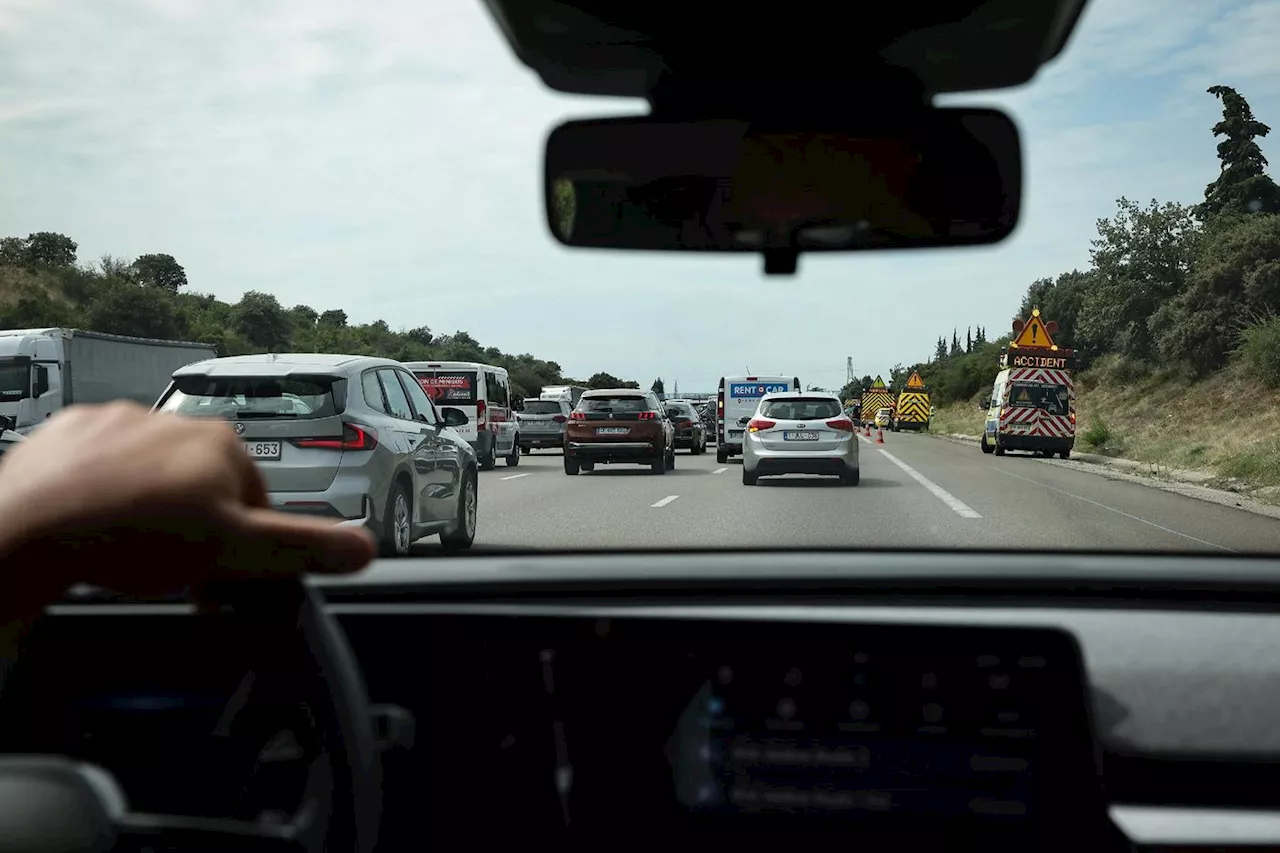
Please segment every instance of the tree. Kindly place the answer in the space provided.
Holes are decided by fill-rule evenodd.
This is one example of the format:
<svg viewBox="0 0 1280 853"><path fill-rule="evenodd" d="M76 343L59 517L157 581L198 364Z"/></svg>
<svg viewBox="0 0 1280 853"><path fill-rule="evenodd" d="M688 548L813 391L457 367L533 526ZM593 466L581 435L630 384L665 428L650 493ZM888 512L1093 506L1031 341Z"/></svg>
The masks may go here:
<svg viewBox="0 0 1280 853"><path fill-rule="evenodd" d="M258 291L248 291L233 308L232 327L237 333L242 335L254 346L271 351L278 351L290 348L292 330L289 316L274 295Z"/></svg>
<svg viewBox="0 0 1280 853"><path fill-rule="evenodd" d="M950 349L948 353L948 358L964 354L960 346L958 337L957 330L953 328L953 334L951 342Z"/></svg>
<svg viewBox="0 0 1280 853"><path fill-rule="evenodd" d="M156 290L139 287L128 281L110 281L99 292L87 316L89 328L106 333L152 338L165 340L179 337L180 330L172 302Z"/></svg>
<svg viewBox="0 0 1280 853"><path fill-rule="evenodd" d="M663 394L665 386L661 377L655 379L651 386L651 391L658 394Z"/></svg>
<svg viewBox="0 0 1280 853"><path fill-rule="evenodd" d="M335 328L346 328L348 324L348 318L346 312L340 309L330 309L320 313L318 320L319 325Z"/></svg>
<svg viewBox="0 0 1280 853"><path fill-rule="evenodd" d="M973 350L974 340L972 331L972 327L967 327L965 349L965 353L971 353Z"/></svg>
<svg viewBox="0 0 1280 853"><path fill-rule="evenodd" d="M940 336L937 340L934 355L932 361L939 362L947 358L948 352L944 336Z"/></svg>
<svg viewBox="0 0 1280 853"><path fill-rule="evenodd" d="M26 264L62 268L75 266L78 244L65 235L53 232L35 232L26 237L24 255Z"/></svg>
<svg viewBox="0 0 1280 853"><path fill-rule="evenodd" d="M586 384L589 389L606 389L623 387L623 381L612 375L605 372L598 372L588 379Z"/></svg>
<svg viewBox="0 0 1280 853"><path fill-rule="evenodd" d="M1195 216L1205 223L1213 217L1262 213L1280 213L1280 189L1266 173L1268 162L1256 140L1267 136L1271 128L1254 118L1251 108L1246 99L1229 86L1215 85L1206 91L1222 101L1222 120L1213 126L1213 136L1223 138L1216 147L1221 165L1219 176L1205 188L1205 201L1196 207Z"/></svg>
<svg viewBox="0 0 1280 853"><path fill-rule="evenodd" d="M811 392L828 393L827 389L820 386L811 384L806 387L806 391Z"/></svg>
<svg viewBox="0 0 1280 853"><path fill-rule="evenodd" d="M156 253L142 255L135 259L131 266L135 278L141 284L158 288L175 294L189 283L185 270L171 254Z"/></svg>
<svg viewBox="0 0 1280 853"><path fill-rule="evenodd" d="M1112 219L1099 219L1091 253L1096 278L1079 309L1077 334L1107 352L1116 352L1137 360L1149 360L1154 354L1156 333L1150 324L1158 309L1182 290L1200 244L1200 231L1189 206L1152 200L1146 208L1124 197L1117 200L1118 211ZM1066 318L1051 318L1063 323Z"/></svg>

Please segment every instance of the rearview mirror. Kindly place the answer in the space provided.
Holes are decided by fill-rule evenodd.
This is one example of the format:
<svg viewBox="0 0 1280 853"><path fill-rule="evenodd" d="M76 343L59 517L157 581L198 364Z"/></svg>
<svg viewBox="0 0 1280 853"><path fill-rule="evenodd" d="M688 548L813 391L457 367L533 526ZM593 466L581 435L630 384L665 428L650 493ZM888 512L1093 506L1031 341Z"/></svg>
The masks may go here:
<svg viewBox="0 0 1280 853"><path fill-rule="evenodd" d="M934 109L892 122L865 123L845 128L764 126L736 120L668 121L639 117L575 121L558 126L547 140L545 164L545 202L549 225L558 242L575 247L644 250L749 251L766 253L766 271L795 271L769 268L769 258L802 252L979 245L1002 241L1016 226L1021 197L1021 151L1017 128L1003 112L981 109Z"/></svg>

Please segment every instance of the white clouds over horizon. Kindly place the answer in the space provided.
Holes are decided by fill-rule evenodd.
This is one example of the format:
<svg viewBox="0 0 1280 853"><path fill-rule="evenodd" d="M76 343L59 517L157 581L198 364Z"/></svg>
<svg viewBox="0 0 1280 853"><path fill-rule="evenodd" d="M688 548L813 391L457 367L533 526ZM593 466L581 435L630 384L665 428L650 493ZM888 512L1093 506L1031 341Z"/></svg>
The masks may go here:
<svg viewBox="0 0 1280 853"><path fill-rule="evenodd" d="M959 323L1004 328L1030 280L1086 264L1094 220L1111 214L1116 196L1195 202L1217 170L1211 129L1220 105L1203 91L1216 82L1240 88L1262 121L1280 125L1280 0L1093 0L1067 51L1024 90L949 99L1006 107L1016 116L1024 135L1028 180L1022 226L1006 244L992 249L805 258L798 279L764 279L759 260L569 252L547 235L540 200L541 148L548 129L569 116L641 111L640 104L572 98L550 92L514 58L479 2L387 0L373 12L347 0L80 0L0 0L0 235L57 230L80 242L81 258L169 251L186 266L193 288L233 301L249 288L274 292L283 303L345 309L354 321L468 331L484 344L554 359L574 375L603 370L647 382L658 374L692 391L743 365L795 370L824 385L842 381L846 354L862 374L927 356L933 339ZM803 365L775 347L779 315L789 329L803 328ZM625 340L655 341L654 330L673 343L625 346Z"/></svg>

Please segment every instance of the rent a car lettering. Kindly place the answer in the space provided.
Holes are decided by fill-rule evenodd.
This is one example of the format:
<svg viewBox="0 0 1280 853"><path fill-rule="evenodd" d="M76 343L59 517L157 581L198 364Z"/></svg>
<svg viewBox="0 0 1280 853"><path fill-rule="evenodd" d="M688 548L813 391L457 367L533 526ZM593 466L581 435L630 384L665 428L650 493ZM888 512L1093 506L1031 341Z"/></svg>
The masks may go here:
<svg viewBox="0 0 1280 853"><path fill-rule="evenodd" d="M730 388L730 396L736 398L758 398L770 393L786 392L790 390L788 383L731 383Z"/></svg>

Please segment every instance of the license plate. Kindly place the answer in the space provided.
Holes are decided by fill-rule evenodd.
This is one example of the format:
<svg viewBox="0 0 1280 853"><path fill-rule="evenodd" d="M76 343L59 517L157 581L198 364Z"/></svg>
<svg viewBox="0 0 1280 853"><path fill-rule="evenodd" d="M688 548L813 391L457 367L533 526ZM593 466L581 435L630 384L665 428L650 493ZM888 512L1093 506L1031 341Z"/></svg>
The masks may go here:
<svg viewBox="0 0 1280 853"><path fill-rule="evenodd" d="M596 431L596 435L626 435L629 431L629 427L599 427Z"/></svg>
<svg viewBox="0 0 1280 853"><path fill-rule="evenodd" d="M278 460L281 455L281 442L277 441L246 441L245 446L246 453L250 458L269 460Z"/></svg>
<svg viewBox="0 0 1280 853"><path fill-rule="evenodd" d="M815 431L784 431L783 435L784 441L817 441L820 435Z"/></svg>
<svg viewBox="0 0 1280 853"><path fill-rule="evenodd" d="M741 438L743 434L743 430L729 430L728 433L729 438Z"/></svg>

